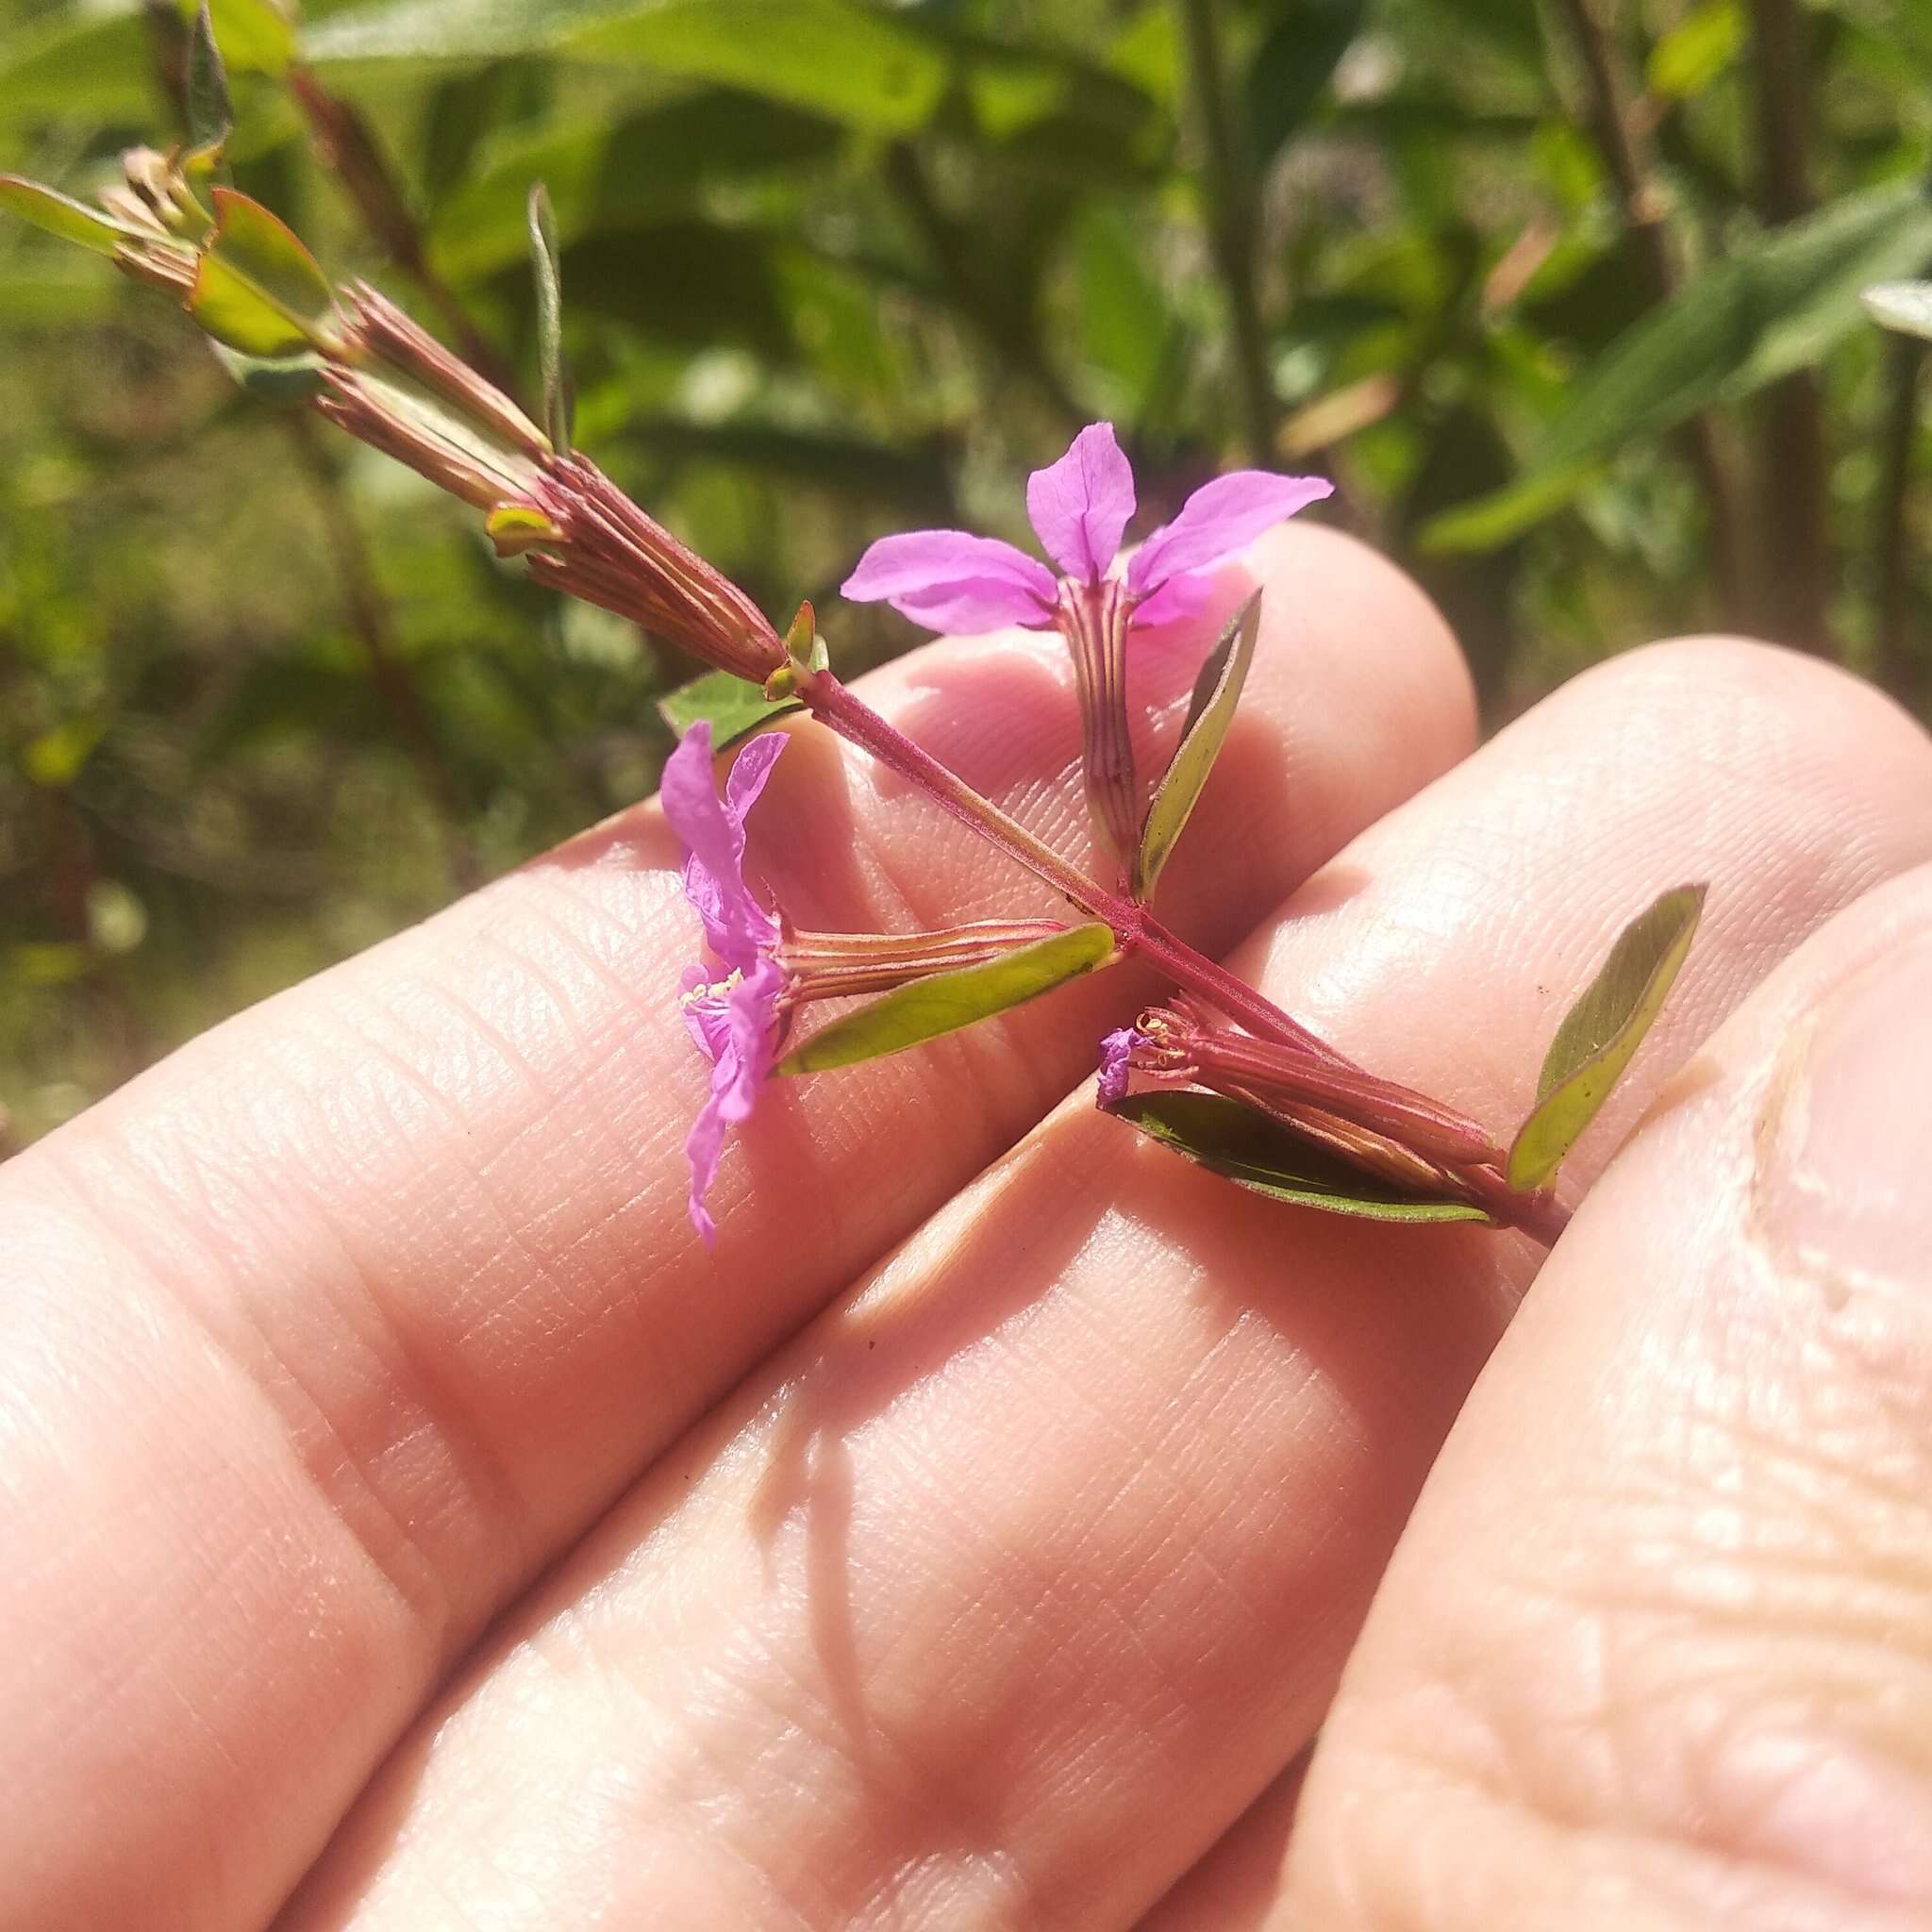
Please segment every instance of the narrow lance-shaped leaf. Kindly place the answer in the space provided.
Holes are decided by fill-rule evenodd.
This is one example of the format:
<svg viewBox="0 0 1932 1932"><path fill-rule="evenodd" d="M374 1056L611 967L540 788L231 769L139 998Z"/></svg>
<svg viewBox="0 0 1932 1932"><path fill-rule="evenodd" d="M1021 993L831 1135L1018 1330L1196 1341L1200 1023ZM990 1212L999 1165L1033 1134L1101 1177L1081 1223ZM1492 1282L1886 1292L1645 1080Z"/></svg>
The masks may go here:
<svg viewBox="0 0 1932 1932"><path fill-rule="evenodd" d="M194 21L189 49L186 80L186 110L191 147L197 152L211 155L226 142L233 125L233 112L226 76L213 29L208 0L203 0Z"/></svg>
<svg viewBox="0 0 1932 1932"><path fill-rule="evenodd" d="M1106 1109L1175 1153L1244 1188L1280 1201L1352 1217L1403 1223L1485 1222L1491 1218L1473 1203L1415 1195L1366 1176L1338 1157L1308 1142L1268 1115L1223 1095L1181 1091L1129 1095Z"/></svg>
<svg viewBox="0 0 1932 1932"><path fill-rule="evenodd" d="M759 687L724 670L706 674L659 699L657 709L676 737L681 739L699 722L709 722L714 751L719 751L784 716L804 708L801 698L767 699Z"/></svg>
<svg viewBox="0 0 1932 1932"><path fill-rule="evenodd" d="M111 258L123 244L153 239L137 229L55 191L18 176L0 174L0 208L9 208L36 226L61 239Z"/></svg>
<svg viewBox="0 0 1932 1932"><path fill-rule="evenodd" d="M571 447L574 409L572 387L563 357L561 291L556 219L546 189L541 181L533 184L528 196L528 224L538 314L540 360L548 434L557 451L567 452Z"/></svg>
<svg viewBox="0 0 1932 1932"><path fill-rule="evenodd" d="M1512 1188L1533 1191L1550 1183L1568 1152L1601 1109L1659 1011L1686 958L1698 924L1707 888L1698 884L1667 891L1622 932L1599 974L1572 1008L1554 1037L1540 1075L1537 1105L1521 1127L1508 1156L1507 1177Z"/></svg>
<svg viewBox="0 0 1932 1932"><path fill-rule="evenodd" d="M1136 897L1151 901L1161 871L1184 829L1225 741L1253 658L1258 630L1260 591L1255 591L1235 614L1199 674L1177 749L1153 797L1136 858L1134 889Z"/></svg>
<svg viewBox="0 0 1932 1932"><path fill-rule="evenodd" d="M1003 1012L1110 962L1114 956L1114 938L1109 926L1096 921L1019 948L994 961L935 975L902 987L821 1029L778 1063L779 1074L795 1074L845 1066L900 1051Z"/></svg>

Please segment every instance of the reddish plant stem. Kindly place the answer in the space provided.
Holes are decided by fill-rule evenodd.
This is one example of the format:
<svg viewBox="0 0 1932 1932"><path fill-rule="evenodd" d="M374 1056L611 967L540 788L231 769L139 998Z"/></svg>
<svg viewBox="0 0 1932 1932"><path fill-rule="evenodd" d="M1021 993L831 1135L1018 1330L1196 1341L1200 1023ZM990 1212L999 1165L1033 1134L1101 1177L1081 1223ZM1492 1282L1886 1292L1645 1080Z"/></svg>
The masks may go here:
<svg viewBox="0 0 1932 1932"><path fill-rule="evenodd" d="M1079 909L1110 926L1123 954L1140 954L1154 961L1175 982L1199 995L1259 1037L1306 1053L1322 1065L1356 1075L1363 1071L1254 989L1173 934L1142 906L1097 884L887 722L827 671L799 675L795 692L817 720L908 779L953 817L1054 887ZM1512 1189L1495 1166L1474 1162L1446 1170L1451 1183L1501 1225L1516 1227L1547 1247L1568 1224L1568 1212L1548 1193L1530 1194ZM1418 1093L1414 1102L1433 1115L1462 1119ZM1469 1121L1468 1132L1482 1137L1480 1125ZM1410 1091L1388 1082L1391 1094Z"/></svg>

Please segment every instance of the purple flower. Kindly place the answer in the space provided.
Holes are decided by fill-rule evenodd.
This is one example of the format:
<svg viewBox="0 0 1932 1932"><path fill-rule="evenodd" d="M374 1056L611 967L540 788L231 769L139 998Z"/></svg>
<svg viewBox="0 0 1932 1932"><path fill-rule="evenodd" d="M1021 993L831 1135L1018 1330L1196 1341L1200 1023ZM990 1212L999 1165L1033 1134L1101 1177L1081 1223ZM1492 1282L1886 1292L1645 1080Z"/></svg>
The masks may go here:
<svg viewBox="0 0 1932 1932"><path fill-rule="evenodd" d="M1111 1107L1125 1097L1128 1091L1131 1058L1136 1048L1145 1043L1145 1037L1136 1027L1128 1026L1109 1032L1102 1040L1098 1087L1098 1103L1102 1108Z"/></svg>
<svg viewBox="0 0 1932 1932"><path fill-rule="evenodd" d="M715 1241L715 1225L702 1204L717 1170L725 1130L747 1118L776 1056L783 974L773 957L780 938L780 924L755 897L743 878L744 820L789 741L781 734L764 733L748 741L732 766L722 800L712 783L710 724L702 721L692 726L665 763L659 795L666 817L688 849L683 880L686 895L701 919L709 950L725 972L716 979L704 965L694 965L684 974L682 1007L691 1036L712 1062L709 1097L692 1125L685 1146L691 1172L690 1212L693 1226L708 1246Z"/></svg>
<svg viewBox="0 0 1932 1932"><path fill-rule="evenodd" d="M1083 774L1096 837L1124 861L1139 842L1143 802L1135 769L1126 695L1125 649L1129 633L1201 613L1210 599L1213 572L1263 532L1332 491L1326 480L1246 470L1223 476L1192 493L1174 521L1154 531L1117 578L1109 575L1136 502L1133 474L1109 424L1096 423L1080 431L1061 459L1029 477L1026 505L1035 534L1061 575L1006 542L951 529L885 537L869 547L841 590L848 600L883 601L927 628L973 633L1010 625L1060 630L1073 655L1083 722Z"/></svg>
<svg viewBox="0 0 1932 1932"><path fill-rule="evenodd" d="M973 633L1012 625L1040 628L1055 626L1068 587L1097 589L1108 574L1136 505L1133 474L1110 424L1102 422L1082 429L1058 462L1032 474L1027 486L1028 515L1041 544L1063 573L1058 579L1035 558L1000 541L952 530L913 532L882 539L870 546L841 590L850 601L883 601L927 628ZM1197 612L1207 602L1212 571L1269 528L1332 491L1324 479L1242 470L1219 478L1192 493L1174 521L1154 531L1129 562L1124 581L1132 625L1146 627Z"/></svg>

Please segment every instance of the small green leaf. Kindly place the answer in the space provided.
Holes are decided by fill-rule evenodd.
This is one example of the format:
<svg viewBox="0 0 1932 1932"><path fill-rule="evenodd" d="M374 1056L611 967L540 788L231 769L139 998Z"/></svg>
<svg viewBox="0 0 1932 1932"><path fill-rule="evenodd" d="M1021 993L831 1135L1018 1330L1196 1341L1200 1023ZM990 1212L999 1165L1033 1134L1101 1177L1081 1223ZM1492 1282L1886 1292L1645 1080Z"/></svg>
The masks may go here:
<svg viewBox="0 0 1932 1932"><path fill-rule="evenodd" d="M131 225L113 219L51 189L11 175L0 175L0 207L8 208L37 227L92 251L110 257L124 244L155 239Z"/></svg>
<svg viewBox="0 0 1932 1932"><path fill-rule="evenodd" d="M1932 340L1932 281L1885 282L1863 290L1861 299L1868 315L1880 325L1890 330Z"/></svg>
<svg viewBox="0 0 1932 1932"><path fill-rule="evenodd" d="M291 228L261 204L225 186L213 190L216 226L208 249L313 341L325 337L333 315L333 290L316 259Z"/></svg>
<svg viewBox="0 0 1932 1932"><path fill-rule="evenodd" d="M547 430L553 445L561 454L571 448L574 409L572 385L563 357L561 291L556 219L547 192L541 180L532 184L527 198L529 242L537 302L540 361Z"/></svg>
<svg viewBox="0 0 1932 1932"><path fill-rule="evenodd" d="M1363 25L1363 0L1307 0L1287 11L1257 50L1245 85L1245 122L1257 167L1265 167L1308 118L1329 86L1336 68Z"/></svg>
<svg viewBox="0 0 1932 1932"><path fill-rule="evenodd" d="M197 151L217 150L225 142L233 126L233 111L226 76L213 27L208 0L202 0L192 29L186 74L186 112L191 147Z"/></svg>
<svg viewBox="0 0 1932 1932"><path fill-rule="evenodd" d="M1128 1095L1107 1110L1185 1158L1245 1188L1281 1201L1351 1217L1403 1223L1487 1222L1491 1217L1472 1203L1414 1195L1367 1176L1335 1155L1310 1143L1267 1114L1219 1094L1182 1091Z"/></svg>
<svg viewBox="0 0 1932 1932"><path fill-rule="evenodd" d="M230 377L252 395L273 404L291 405L307 402L319 392L324 385L322 359L309 354L265 358L244 353L211 336L208 346Z"/></svg>
<svg viewBox="0 0 1932 1932"><path fill-rule="evenodd" d="M758 686L724 671L711 671L658 700L658 711L679 740L699 721L711 724L713 749L719 751L791 712L804 708L800 699L767 700Z"/></svg>
<svg viewBox="0 0 1932 1932"><path fill-rule="evenodd" d="M229 71L261 74L279 80L287 74L294 55L295 36L292 19L275 0L205 0L212 15L212 25Z"/></svg>
<svg viewBox="0 0 1932 1932"><path fill-rule="evenodd" d="M197 325L217 342L251 358L266 359L303 355L310 346L309 335L251 280L234 269L224 257L209 253L200 258L186 306Z"/></svg>
<svg viewBox="0 0 1932 1932"><path fill-rule="evenodd" d="M1177 748L1153 796L1135 866L1135 897L1151 901L1161 871L1186 825L1225 741L1254 654L1258 631L1260 593L1257 590L1236 611L1200 672Z"/></svg>
<svg viewBox="0 0 1932 1932"><path fill-rule="evenodd" d="M1699 884L1668 891L1623 931L1595 979L1574 1005L1554 1037L1539 1079L1538 1104L1520 1129L1508 1156L1507 1177L1511 1188L1531 1192L1550 1183L1566 1155L1601 1108L1658 1013L1685 960L1699 922L1707 888Z"/></svg>
<svg viewBox="0 0 1932 1932"><path fill-rule="evenodd" d="M1114 936L1109 926L1096 921L1019 948L998 959L912 982L825 1026L779 1062L775 1072L789 1075L841 1067L891 1054L967 1026L1020 1005L1110 962L1114 956Z"/></svg>
<svg viewBox="0 0 1932 1932"><path fill-rule="evenodd" d="M1702 94L1742 54L1748 35L1743 11L1737 0L1705 0L1656 42L1646 64L1646 77L1651 92L1672 100L1690 99Z"/></svg>

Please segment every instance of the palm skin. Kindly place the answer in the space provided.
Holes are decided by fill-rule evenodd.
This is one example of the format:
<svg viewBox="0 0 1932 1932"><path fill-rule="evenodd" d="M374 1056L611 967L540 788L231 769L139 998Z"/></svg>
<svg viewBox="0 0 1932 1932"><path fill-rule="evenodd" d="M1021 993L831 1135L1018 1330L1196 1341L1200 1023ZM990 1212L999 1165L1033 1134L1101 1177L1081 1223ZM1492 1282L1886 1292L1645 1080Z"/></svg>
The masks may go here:
<svg viewBox="0 0 1932 1932"><path fill-rule="evenodd" d="M1472 756L1473 712L1457 648L1413 587L1346 539L1291 525L1257 546L1265 626L1242 716L1164 890L1163 911L1355 1056L1502 1127L1524 1110L1542 1042L1623 919L1667 883L1714 881L1707 929L1656 1038L1565 1176L1574 1200L1637 1128L1554 1256L1489 1231L1380 1229L1280 1209L1170 1159L1091 1108L1093 1042L1155 989L1124 969L959 1038L777 1095L725 1160L714 1255L684 1224L683 1127L704 1083L671 997L692 936L656 807L623 815L391 943L212 1032L0 1173L12 1285L0 1308L0 1924L39 1927L845 1926L1902 1926L1932 1921L1932 1582L1922 1558L1932 1437L1932 1234L1897 1162L1821 1180L1807 1120L1878 1121L1881 1148L1923 1141L1932 945L1932 750L1883 699L1820 665L1729 640L1659 645L1590 674ZM754 847L801 924L854 928L1045 911L1012 870L829 739L802 734L754 822ZM865 682L893 722L1051 838L1081 819L1073 691L1051 656L1016 638L924 649Z"/></svg>

